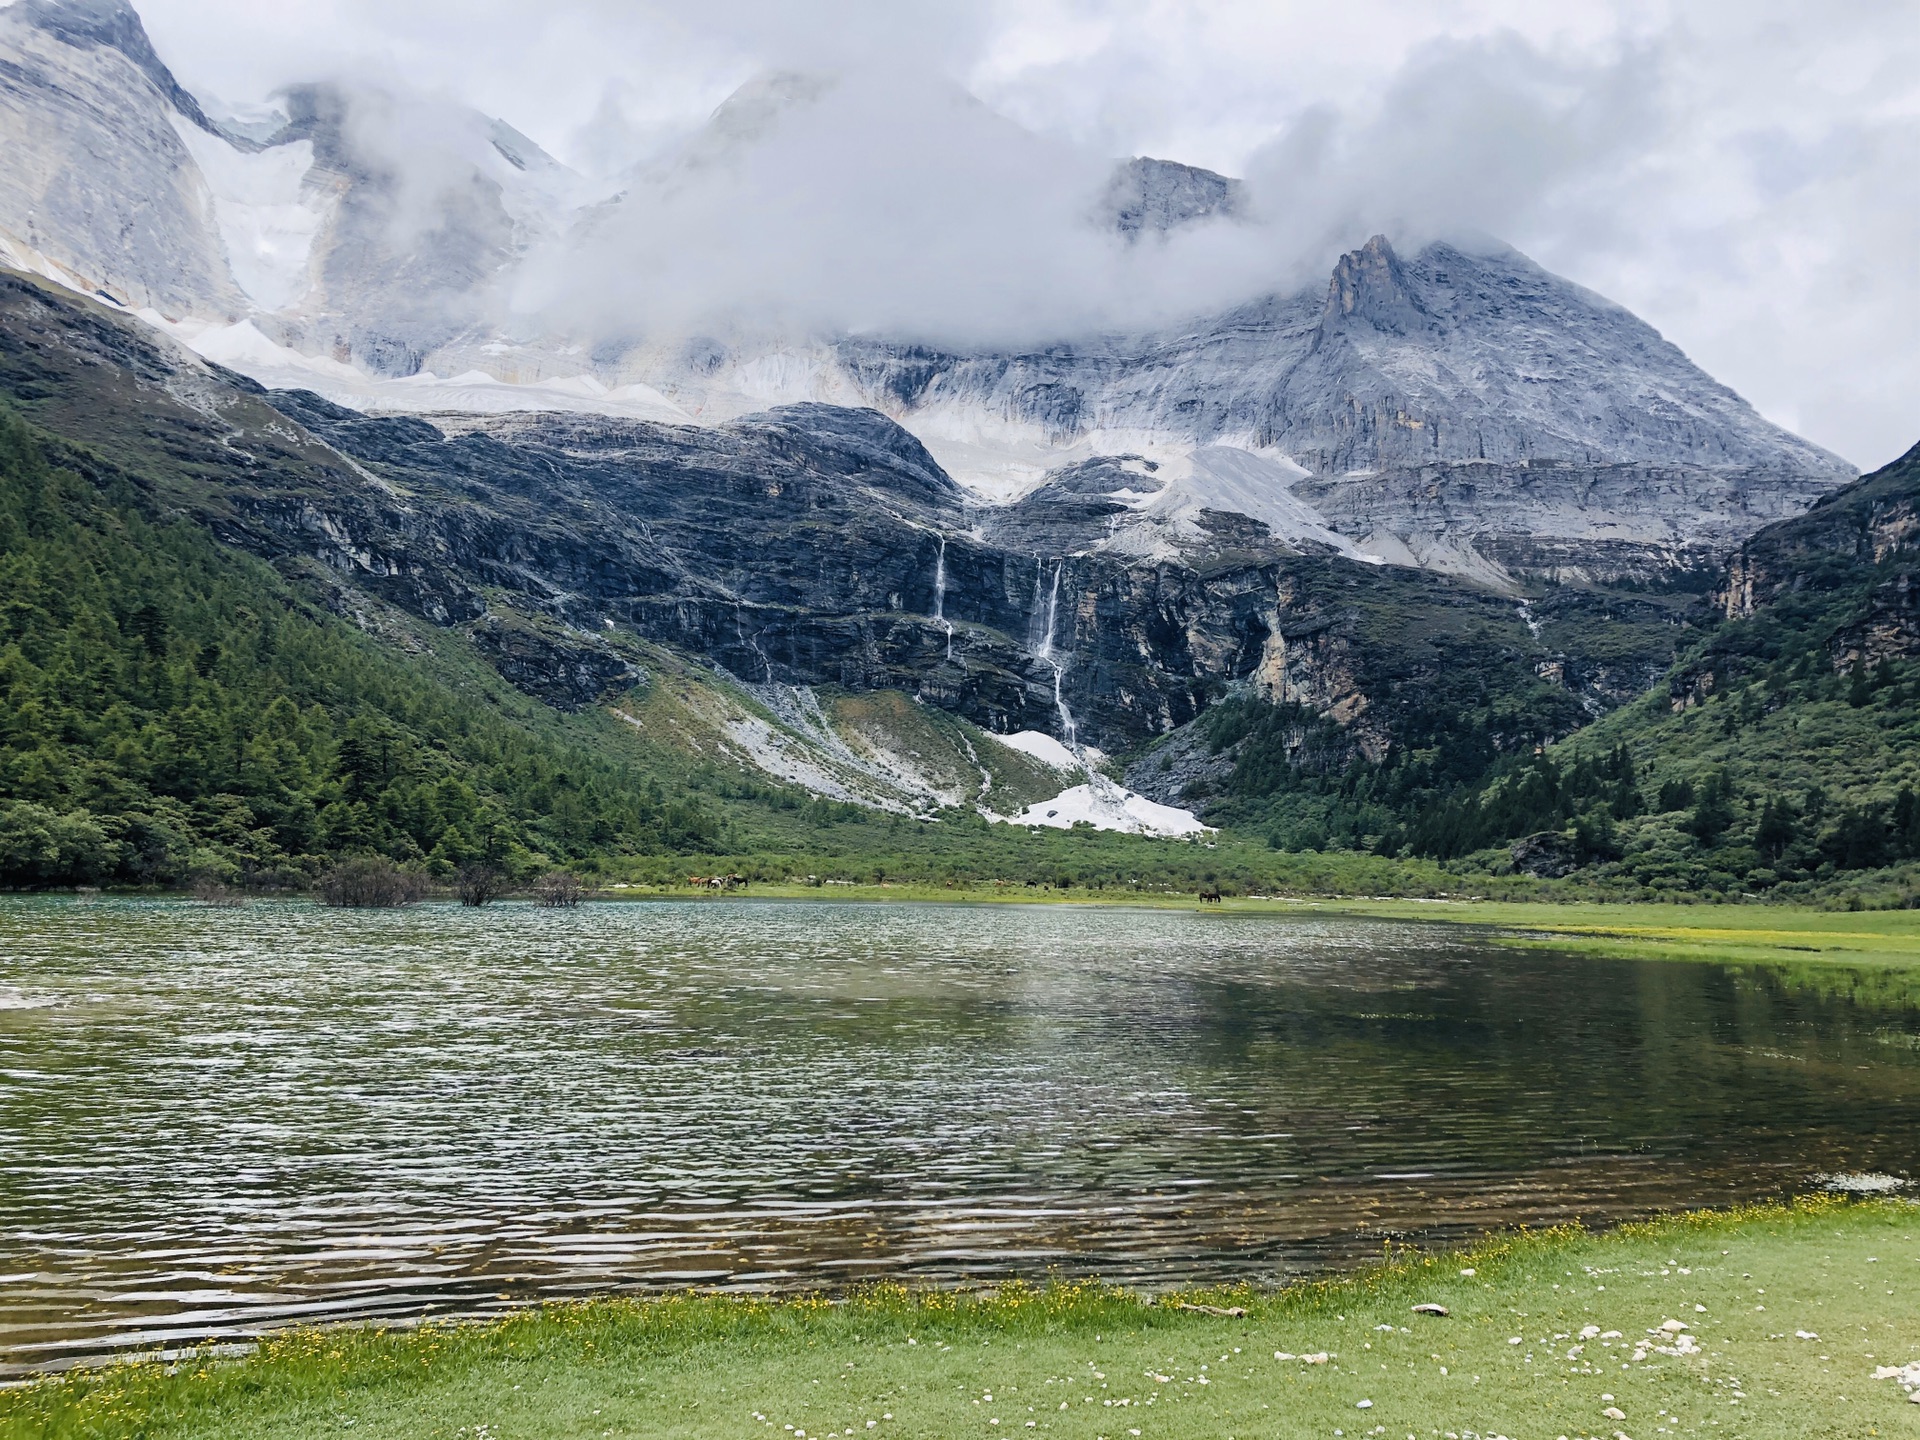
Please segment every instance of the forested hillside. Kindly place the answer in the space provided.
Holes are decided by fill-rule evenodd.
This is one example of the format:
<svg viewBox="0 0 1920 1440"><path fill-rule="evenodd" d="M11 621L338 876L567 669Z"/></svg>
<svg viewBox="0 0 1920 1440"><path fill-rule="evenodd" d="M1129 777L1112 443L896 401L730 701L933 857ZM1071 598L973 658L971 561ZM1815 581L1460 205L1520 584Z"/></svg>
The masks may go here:
<svg viewBox="0 0 1920 1440"><path fill-rule="evenodd" d="M1920 448L1894 465L1828 498L1805 516L1762 530L1735 555L1716 603L1719 622L1649 694L1559 744L1498 762L1484 779L1471 773L1480 757L1464 735L1433 746L1396 749L1378 762L1350 762L1337 725L1308 711L1240 702L1219 708L1201 723L1236 762L1221 815L1264 828L1279 849L1357 848L1450 861L1461 870L1578 877L1592 885L1671 892L1807 894L1861 883L1873 871L1888 895L1910 893L1920 856Z"/></svg>
<svg viewBox="0 0 1920 1440"><path fill-rule="evenodd" d="M524 874L557 862L647 883L678 883L690 870L738 870L753 878L959 883L981 879L1045 888L1211 887L1376 890L1396 885L1395 867L1359 857L1290 857L1241 843L1193 847L1105 833L1023 830L957 811L935 824L809 796L670 738L687 714L672 697L713 683L693 666L649 678L623 699L625 722L604 706L563 714L510 686L458 631L424 627L360 594L351 620L325 609L326 576L291 577L167 514L143 476L0 415L0 888L85 884L179 885L202 876L254 886L300 886L341 857L381 854L443 879L472 859Z"/></svg>
<svg viewBox="0 0 1920 1440"><path fill-rule="evenodd" d="M474 858L510 864L607 854L717 848L723 837L714 807L663 785L582 736L604 717L567 724L475 664L401 652L318 608L270 567L221 546L194 525L157 516L138 480L0 416L0 884L95 882L177 883L197 871L289 878L322 856L377 852L445 871Z"/></svg>

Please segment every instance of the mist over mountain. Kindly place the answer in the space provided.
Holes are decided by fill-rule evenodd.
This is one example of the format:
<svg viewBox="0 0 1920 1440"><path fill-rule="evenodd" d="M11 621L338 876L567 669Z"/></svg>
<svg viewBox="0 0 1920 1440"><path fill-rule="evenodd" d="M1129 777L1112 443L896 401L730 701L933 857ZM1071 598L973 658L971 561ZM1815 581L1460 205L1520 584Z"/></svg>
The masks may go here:
<svg viewBox="0 0 1920 1440"><path fill-rule="evenodd" d="M1032 344L1154 325L1237 301L1271 284L1295 280L1294 263L1246 213L1181 189L1181 177L1206 173L1172 165L1149 173L1118 167L1112 158L1028 133L935 74L859 70L835 74L777 74L748 83L688 143L639 175L557 245L531 257L515 301L518 314L568 333L620 330L640 339L742 331L798 340L838 334L879 335L938 343ZM1116 201L1115 185L1133 175L1135 196Z"/></svg>
<svg viewBox="0 0 1920 1440"><path fill-rule="evenodd" d="M308 389L362 410L564 410L711 425L775 405L809 402L875 407L909 427L980 504L1032 500L988 528L1040 550L1194 559L1227 545L1209 514L1235 515L1269 543L1447 571L1506 588L1537 567L1589 576L1690 569L1854 475L1845 462L1771 425L1635 317L1481 234L1434 235L1430 225L1490 208L1421 179L1417 155L1305 122L1244 181L1160 157L1114 158L1027 130L910 61L766 73L739 88L698 131L609 186L582 178L508 124L447 101L346 79L291 86L243 121L210 115L174 81L126 0L23 0L0 14L0 45L11 55L0 118L17 140L0 160L0 244L11 261L138 311L205 355L275 386ZM1516 128L1533 112L1542 178L1555 151L1597 144L1624 100L1570 83L1557 97L1503 90L1495 69L1481 98ZM1341 234L1374 213L1403 216L1395 236ZM1107 456L1063 489L1049 477Z"/></svg>
<svg viewBox="0 0 1920 1440"><path fill-rule="evenodd" d="M1635 313L1543 267L1484 228L1632 136L1646 92L1635 53L1559 69L1493 44L1409 66L1370 125L1306 113L1234 176L1162 155L1118 155L1016 123L906 47L803 53L742 83L704 122L622 169L584 176L507 121L376 73L317 72L244 109L198 98L179 82L127 0L17 0L0 11L0 265L13 269L0 334L5 399L58 437L124 455L218 539L297 571L326 607L361 624L381 604L442 630L538 704L577 715L647 682L634 656L710 674L753 698L711 702L737 763L827 799L931 815L966 793L834 731L816 688L945 712L955 755L972 753L967 723L1080 786L1035 822L1194 834L1191 813L1240 763L1208 718L1225 702L1282 750L1297 723L1326 774L1446 751L1442 771L1421 771L1414 806L1647 695L1713 614L1705 599L1755 533L1806 514L1856 477L1847 461L1771 422ZM1479 129L1507 136L1481 174L1463 178L1450 148ZM1120 788L1085 747L1159 756Z"/></svg>

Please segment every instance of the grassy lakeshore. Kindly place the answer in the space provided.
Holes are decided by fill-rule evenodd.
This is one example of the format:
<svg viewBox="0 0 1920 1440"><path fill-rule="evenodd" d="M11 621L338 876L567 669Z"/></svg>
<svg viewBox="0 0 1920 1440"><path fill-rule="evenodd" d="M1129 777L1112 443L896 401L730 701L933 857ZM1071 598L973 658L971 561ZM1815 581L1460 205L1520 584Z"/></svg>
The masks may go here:
<svg viewBox="0 0 1920 1440"><path fill-rule="evenodd" d="M1338 901L1290 903L1283 908L1401 919L1437 921L1492 927L1501 942L1622 956L1731 962L1836 962L1845 964L1902 967L1920 965L1920 911L1833 911L1773 905L1705 905L1435 901Z"/></svg>
<svg viewBox="0 0 1920 1440"><path fill-rule="evenodd" d="M486 1324L401 1331L334 1329L284 1335L244 1360L125 1365L0 1394L0 1435L10 1439L277 1440L320 1435L556 1440L560 1437L994 1437L1030 1431L1069 1440L1324 1436L1646 1437L1678 1434L1756 1437L1920 1436L1920 1407L1875 1369L1920 1361L1920 1208L1897 1202L1816 1202L1726 1215L1686 1215L1601 1236L1561 1232L1497 1239L1456 1255L1403 1255L1365 1272L1274 1293L1189 1296L1245 1315L1208 1314L1089 1285L1014 1286L976 1297L875 1290L846 1303L692 1298L566 1306ZM1446 1306L1447 1318L1414 1313L1420 1303Z"/></svg>
<svg viewBox="0 0 1920 1440"><path fill-rule="evenodd" d="M1193 895L1151 891L1098 892L1005 886L944 887L900 884L827 886L756 885L744 894L753 899L906 903L1087 905L1101 907L1200 910L1208 914L1342 915L1479 926L1498 942L1631 957L1700 960L1728 963L1804 963L1824 961L1858 965L1905 967L1920 965L1920 910L1846 911L1782 905L1756 905L1468 900L1235 898L1203 906ZM696 898L692 891L633 887L607 892L617 899Z"/></svg>

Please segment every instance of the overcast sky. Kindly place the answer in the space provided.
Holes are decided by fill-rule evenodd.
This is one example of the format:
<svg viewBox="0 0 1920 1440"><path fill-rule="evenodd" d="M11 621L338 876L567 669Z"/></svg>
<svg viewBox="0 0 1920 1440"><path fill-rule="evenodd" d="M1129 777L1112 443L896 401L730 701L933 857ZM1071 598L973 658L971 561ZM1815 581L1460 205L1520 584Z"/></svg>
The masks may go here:
<svg viewBox="0 0 1920 1440"><path fill-rule="evenodd" d="M789 0L275 0L137 0L159 49L190 89L240 105L295 79L371 74L442 92L501 116L580 169L608 175L687 134L739 83L771 66L950 77L1066 153L1155 154L1254 177L1271 212L1284 211L1302 263L1321 264L1330 237L1355 245L1371 230L1481 228L1635 310L1772 417L1868 467L1920 441L1920 9L1912 0L1343 0ZM903 186L928 183L905 142L878 151Z"/></svg>

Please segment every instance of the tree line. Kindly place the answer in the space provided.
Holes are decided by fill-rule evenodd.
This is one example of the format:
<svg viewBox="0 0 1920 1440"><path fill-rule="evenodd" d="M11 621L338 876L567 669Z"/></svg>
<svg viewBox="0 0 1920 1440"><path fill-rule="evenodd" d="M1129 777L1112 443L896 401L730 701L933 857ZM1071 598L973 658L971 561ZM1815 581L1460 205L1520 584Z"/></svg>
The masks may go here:
<svg viewBox="0 0 1920 1440"><path fill-rule="evenodd" d="M271 567L226 549L189 523L157 515L136 480L101 467L89 478L49 459L48 448L23 424L0 416L0 886L93 883L173 884L209 872L266 882L299 880L340 856L379 855L444 877L475 861L520 869L595 855L718 848L725 828L714 805L549 726L475 665L451 680L401 656L311 603Z"/></svg>

